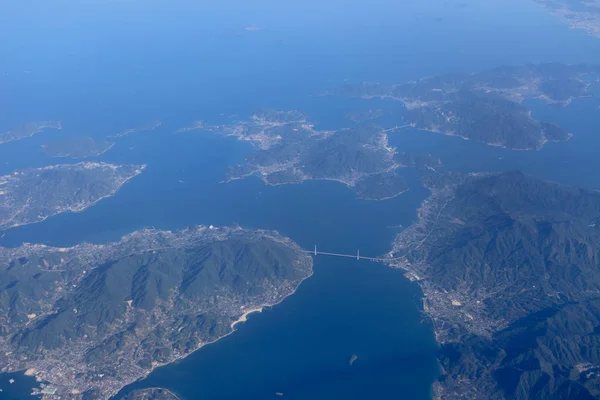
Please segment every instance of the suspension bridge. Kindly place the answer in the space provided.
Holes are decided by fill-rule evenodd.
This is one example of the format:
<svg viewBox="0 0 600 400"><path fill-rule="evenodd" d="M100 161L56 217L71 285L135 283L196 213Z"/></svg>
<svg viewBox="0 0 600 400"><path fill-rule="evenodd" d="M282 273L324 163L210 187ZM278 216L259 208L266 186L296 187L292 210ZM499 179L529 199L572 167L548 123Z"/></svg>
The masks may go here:
<svg viewBox="0 0 600 400"><path fill-rule="evenodd" d="M306 252L312 254L316 256L319 255L332 256L337 257L352 258L358 260L366 260L378 262L387 262L393 259L389 258L374 257L362 256L360 254L360 250L358 249L356 254L351 254L335 253L318 251L316 244L313 250L303 250Z"/></svg>

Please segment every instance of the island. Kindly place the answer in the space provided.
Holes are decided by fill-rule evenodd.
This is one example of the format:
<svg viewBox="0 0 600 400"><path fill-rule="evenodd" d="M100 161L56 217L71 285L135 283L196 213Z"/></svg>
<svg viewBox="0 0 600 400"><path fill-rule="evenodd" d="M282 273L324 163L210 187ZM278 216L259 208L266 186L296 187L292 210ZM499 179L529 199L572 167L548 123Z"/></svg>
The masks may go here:
<svg viewBox="0 0 600 400"><path fill-rule="evenodd" d="M581 29L593 36L600 37L600 0L535 0L552 13L565 21L574 29Z"/></svg>
<svg viewBox="0 0 600 400"><path fill-rule="evenodd" d="M295 184L310 180L329 180L339 182L355 190L360 198L375 200L381 200L394 197L406 191L407 187L402 177L396 170L402 167L418 165L411 162L403 163L409 159L405 153L401 155L388 143L388 132L393 130L370 125L357 125L353 127L336 130L318 130L300 111L281 111L267 110L252 116L249 120L223 125L213 125L200 121L174 132L178 133L201 130L225 136L232 136L251 144L255 150L248 156L243 164L232 167L228 172L227 181L245 178L251 176L258 177L267 185Z"/></svg>
<svg viewBox="0 0 600 400"><path fill-rule="evenodd" d="M423 312L431 320L440 349L438 354L442 375L434 390L436 399L576 398L581 399L599 398L600 391L600 192L580 189L543 181L518 172L469 174L432 174L423 179L431 192L418 211L418 222L399 234L389 255L389 265L404 270L407 277L420 285L424 294Z"/></svg>
<svg viewBox="0 0 600 400"><path fill-rule="evenodd" d="M0 297L0 368L2 372L27 370L39 380L47 383L62 398L108 399L123 387L145 376L155 368L175 361L233 332L232 324L242 318L246 311L275 305L294 293L300 283L312 275L313 263L309 253L290 240L273 231L247 230L240 227L193 226L179 231L143 229L125 236L118 241L104 244L83 243L72 247L50 247L38 244L27 244L14 248L0 248L0 281L3 286Z"/></svg>
<svg viewBox="0 0 600 400"><path fill-rule="evenodd" d="M143 171L146 165L116 165L104 163L81 162L76 164L62 164L30 169L18 170L8 175L0 176L0 230L4 230L14 227L43 221L49 217L66 212L81 212L104 198L114 195L123 185Z"/></svg>
<svg viewBox="0 0 600 400"><path fill-rule="evenodd" d="M370 110L365 110L350 112L346 114L346 118L356 123L360 123L373 120L380 118L385 115L385 111L381 109L368 109Z"/></svg>
<svg viewBox="0 0 600 400"><path fill-rule="evenodd" d="M18 127L0 134L0 144L19 140L25 138L30 137L39 133L46 129L55 129L59 130L63 128L60 121L43 121L41 122L29 122L22 125Z"/></svg>
<svg viewBox="0 0 600 400"><path fill-rule="evenodd" d="M154 121L150 123L145 125L140 126L136 128L127 129L109 137L110 139L114 139L123 137L129 135L142 132L152 131L156 129L162 125L162 121Z"/></svg>
<svg viewBox="0 0 600 400"><path fill-rule="evenodd" d="M347 84L324 94L334 94L347 97L372 98L387 98L401 102L403 106L401 114L406 126L463 138L517 150L538 150L550 141L567 141L572 134L555 124L534 119L531 110L523 101L537 99L560 106L565 106L575 99L593 95L590 86L600 81L600 66L552 64L507 66L470 74L456 74L424 78L417 81L400 84L361 83L357 85Z"/></svg>
<svg viewBox="0 0 600 400"><path fill-rule="evenodd" d="M42 145L42 147L47 155L54 157L70 158L77 159L98 156L104 153L114 146L114 142L103 140L98 141L91 137L87 136L73 136L67 138L56 140L46 144Z"/></svg>
<svg viewBox="0 0 600 400"><path fill-rule="evenodd" d="M54 157L77 159L87 158L102 155L115 145L116 140L132 134L148 131L152 131L161 126L161 121L154 121L154 122L135 128L124 130L116 134L100 140L90 136L71 136L64 138L55 140L42 145L42 147L47 155Z"/></svg>
<svg viewBox="0 0 600 400"><path fill-rule="evenodd" d="M421 153L403 152L398 154L397 158L402 166L416 168L422 170L430 170L434 171L438 168L442 166L441 160L430 153Z"/></svg>
<svg viewBox="0 0 600 400"><path fill-rule="evenodd" d="M398 196L408 191L409 187L401 176L397 175L396 171L392 171L369 176L357 182L354 187L357 197L357 198L367 200L387 200Z"/></svg>

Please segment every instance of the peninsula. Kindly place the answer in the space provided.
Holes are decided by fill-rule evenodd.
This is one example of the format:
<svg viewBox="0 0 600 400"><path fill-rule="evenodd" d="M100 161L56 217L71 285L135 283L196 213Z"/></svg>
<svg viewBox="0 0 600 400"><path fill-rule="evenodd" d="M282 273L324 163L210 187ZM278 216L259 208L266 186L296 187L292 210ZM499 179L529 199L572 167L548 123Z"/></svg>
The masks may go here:
<svg viewBox="0 0 600 400"><path fill-rule="evenodd" d="M419 222L397 235L389 264L406 271L406 276L419 284L424 293L423 310L431 319L440 348L439 354L442 376L435 388L436 399L574 398L589 399L600 397L600 353L597 345L600 322L600 193L549 183L515 172L496 174L456 174L431 176L425 181L432 193L418 211Z"/></svg>
<svg viewBox="0 0 600 400"><path fill-rule="evenodd" d="M25 244L16 248L0 248L0 281L4 285L0 295L0 364L2 372L25 370L52 386L62 398L106 399L117 393L123 387L145 376L156 367L172 362L232 332L232 322L242 319L247 311L277 304L293 293L301 282L312 274L312 257L294 243L276 232L247 230L237 227L194 226L180 231L142 230L131 233L117 242L102 244L83 243L73 247L59 248L36 244ZM149 391L130 398L157 398Z"/></svg>
<svg viewBox="0 0 600 400"><path fill-rule="evenodd" d="M104 163L81 162L76 164L62 164L30 169L18 170L8 175L0 176L0 230L43 221L47 218L65 212L80 212L93 205L102 199L111 196L128 181L142 172L145 166L133 165L115 165Z"/></svg>

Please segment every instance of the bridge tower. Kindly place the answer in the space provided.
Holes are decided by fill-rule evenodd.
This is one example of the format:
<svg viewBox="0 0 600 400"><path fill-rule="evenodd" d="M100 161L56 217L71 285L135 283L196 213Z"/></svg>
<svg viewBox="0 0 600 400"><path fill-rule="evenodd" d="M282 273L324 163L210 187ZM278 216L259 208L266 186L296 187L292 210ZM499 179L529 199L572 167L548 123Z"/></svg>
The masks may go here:
<svg viewBox="0 0 600 400"><path fill-rule="evenodd" d="M359 249L357 251L357 260L360 260L360 256Z"/></svg>
<svg viewBox="0 0 600 400"><path fill-rule="evenodd" d="M317 253L317 247L315 244L314 250L314 254L316 257Z"/></svg>

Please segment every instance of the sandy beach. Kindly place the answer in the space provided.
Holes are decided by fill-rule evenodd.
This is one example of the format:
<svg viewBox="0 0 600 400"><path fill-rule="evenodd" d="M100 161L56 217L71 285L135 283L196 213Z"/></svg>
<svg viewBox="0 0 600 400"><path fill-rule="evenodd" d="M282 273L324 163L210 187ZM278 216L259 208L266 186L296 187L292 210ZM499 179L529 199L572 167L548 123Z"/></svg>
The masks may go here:
<svg viewBox="0 0 600 400"><path fill-rule="evenodd" d="M243 315L235 321L231 323L231 328L234 328L235 325L242 322L246 322L249 314L257 312L262 312L264 307L265 306L261 306L259 307L252 308L250 309L245 311Z"/></svg>

